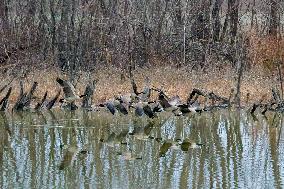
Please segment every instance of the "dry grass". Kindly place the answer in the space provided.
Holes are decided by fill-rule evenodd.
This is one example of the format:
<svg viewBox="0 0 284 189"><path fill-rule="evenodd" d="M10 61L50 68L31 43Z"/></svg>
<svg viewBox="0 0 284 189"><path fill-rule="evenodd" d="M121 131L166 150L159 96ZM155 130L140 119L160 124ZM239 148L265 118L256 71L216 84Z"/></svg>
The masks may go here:
<svg viewBox="0 0 284 189"><path fill-rule="evenodd" d="M222 70L211 70L211 72L205 74L200 72L194 71L190 72L185 69L179 69L165 66L163 67L154 67L134 70L134 74L139 90L142 90L145 84L144 80L147 75L150 78L152 86L159 87L163 86L163 88L169 96L178 95L180 96L182 100L185 100L193 88L197 88L205 90L209 92L212 91L217 94L223 96L229 96L230 91L235 85L235 78L236 74L230 68ZM94 103L100 103L118 94L123 94L131 92L130 80L125 73L126 79L122 81L121 77L122 71L113 67L106 69L100 69L93 73L91 78L95 79L99 79L94 96ZM243 103L246 99L247 93L250 93L250 103L261 99L265 94L268 101L271 97L271 87L279 85L274 77L269 77L259 68L254 67L250 72L245 72L241 90L241 99ZM35 95L38 97L37 102L41 98L46 91L48 91L48 97L50 98L55 95L60 88L55 79L59 76L64 78L68 78L61 74L60 71L54 69L53 71L47 70L37 70L25 78L25 90L29 89L33 81L37 81L39 84ZM78 93L83 93L85 86L88 81L86 73L82 73L82 76L76 86ZM15 79L12 84L13 89L11 99L12 105L16 101L19 91L19 80ZM6 78L1 78L1 81L5 81ZM1 97L6 93L2 92Z"/></svg>
<svg viewBox="0 0 284 189"><path fill-rule="evenodd" d="M284 59L284 40L282 39L277 39L271 36L264 36L262 37L253 32L252 32L248 34L248 35L250 43L249 54L250 60L253 65L259 65L263 66L266 70L268 72L275 70L276 64L279 61L283 61Z"/></svg>

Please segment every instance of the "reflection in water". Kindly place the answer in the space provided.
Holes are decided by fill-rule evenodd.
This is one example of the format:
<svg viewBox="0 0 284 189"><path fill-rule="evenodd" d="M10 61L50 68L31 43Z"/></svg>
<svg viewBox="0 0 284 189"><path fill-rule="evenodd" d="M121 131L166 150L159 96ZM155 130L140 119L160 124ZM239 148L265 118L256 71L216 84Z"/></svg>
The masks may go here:
<svg viewBox="0 0 284 189"><path fill-rule="evenodd" d="M284 188L284 147L283 114L272 114L266 117L260 115L252 117L244 112L217 112L189 115L185 117L175 117L164 114L155 119L138 118L133 115L123 116L112 116L105 112L85 112L81 111L69 112L56 110L47 112L0 114L0 188L155 188Z"/></svg>

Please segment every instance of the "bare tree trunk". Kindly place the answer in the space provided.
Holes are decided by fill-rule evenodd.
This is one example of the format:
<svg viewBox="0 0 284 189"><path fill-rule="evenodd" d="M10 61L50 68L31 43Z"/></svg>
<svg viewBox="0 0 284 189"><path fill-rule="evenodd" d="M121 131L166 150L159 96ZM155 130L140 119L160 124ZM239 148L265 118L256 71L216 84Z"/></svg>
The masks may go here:
<svg viewBox="0 0 284 189"><path fill-rule="evenodd" d="M55 46L57 42L56 37L56 20L55 5L55 0L50 0L50 5L49 3L51 18L51 37L52 35L51 40L52 52L54 56L55 50Z"/></svg>
<svg viewBox="0 0 284 189"><path fill-rule="evenodd" d="M0 3L0 17L1 21L0 25L3 31L3 34L4 32L6 36L7 34L8 29L9 31L9 23L8 12L9 14L8 5L8 1L6 0L1 0Z"/></svg>
<svg viewBox="0 0 284 189"><path fill-rule="evenodd" d="M69 9L69 1L67 0L62 0L61 18L60 23L58 34L58 62L59 66L62 70L66 70L70 69L69 64L69 59L68 55L69 55L68 51L67 42L67 37L68 21L69 13L68 15Z"/></svg>
<svg viewBox="0 0 284 189"><path fill-rule="evenodd" d="M255 16L255 0L253 0L252 4L251 13L251 29L253 29Z"/></svg>
<svg viewBox="0 0 284 189"><path fill-rule="evenodd" d="M239 60L239 65L240 63L238 70L237 82L236 91L235 103L238 105L239 108L241 104L240 101L240 94L241 82L243 74L244 65L244 61L243 60Z"/></svg>
<svg viewBox="0 0 284 189"><path fill-rule="evenodd" d="M162 32L162 28L164 21L165 16L168 9L168 1L170 0L165 0L165 8L163 12L160 7L161 5L161 1L158 1L157 4L158 8L159 6L158 11L159 19L157 29L156 46L156 51L159 56L161 53L161 44Z"/></svg>
<svg viewBox="0 0 284 189"><path fill-rule="evenodd" d="M233 44L235 43L237 34L239 18L238 16L239 2L241 0L228 0L228 7L230 22L229 21L230 31L230 38L231 44Z"/></svg>
<svg viewBox="0 0 284 189"><path fill-rule="evenodd" d="M223 0L216 0L214 4L214 6L212 12L212 17L213 27L212 25L213 33L213 39L214 41L218 41L220 36L220 32L221 24L219 12L220 12L221 6L223 2Z"/></svg>
<svg viewBox="0 0 284 189"><path fill-rule="evenodd" d="M279 27L279 23L278 10L277 6L279 6L278 3L279 3L278 0L270 0L271 5L270 16L270 17L269 34L276 37L277 35L277 30Z"/></svg>
<svg viewBox="0 0 284 189"><path fill-rule="evenodd" d="M208 40L210 37L210 10L209 12L211 5L211 0L204 0L203 13L204 18L203 27L203 39Z"/></svg>

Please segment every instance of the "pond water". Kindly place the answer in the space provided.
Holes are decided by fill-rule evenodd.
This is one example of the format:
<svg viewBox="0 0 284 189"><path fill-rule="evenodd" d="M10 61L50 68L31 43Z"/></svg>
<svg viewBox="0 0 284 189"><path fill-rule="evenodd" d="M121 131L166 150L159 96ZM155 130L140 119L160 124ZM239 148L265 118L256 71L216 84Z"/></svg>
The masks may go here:
<svg viewBox="0 0 284 189"><path fill-rule="evenodd" d="M167 113L161 113L156 119L138 118L133 115L124 116L120 115L113 116L107 112L89 112L79 111L71 112L55 110L51 112L40 112L4 113L0 114L0 188L139 188L284 188L284 132L282 128L284 118L282 114L257 115L253 117L244 111L220 111L177 117Z"/></svg>

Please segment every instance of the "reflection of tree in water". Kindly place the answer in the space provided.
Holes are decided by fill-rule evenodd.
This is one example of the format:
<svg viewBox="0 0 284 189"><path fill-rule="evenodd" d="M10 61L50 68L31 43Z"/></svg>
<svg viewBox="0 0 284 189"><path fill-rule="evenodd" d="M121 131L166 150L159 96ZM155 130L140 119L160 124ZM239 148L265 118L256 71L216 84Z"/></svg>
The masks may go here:
<svg viewBox="0 0 284 189"><path fill-rule="evenodd" d="M92 184L94 186L104 188L111 188L113 182L122 187L136 187L130 183L137 183L137 186L146 187L151 183L151 187L157 188L166 187L195 188L193 187L214 188L251 187L255 186L255 180L259 181L259 186L270 186L281 187L282 182L281 169L282 163L279 154L279 150L283 145L281 138L281 128L283 121L283 115L267 114L267 118L261 115L255 114L259 123L255 123L252 118L241 112L216 111L200 114L188 115L188 117L174 117L174 119L162 116L154 119L140 119L117 118L110 120L108 115L79 112L74 113L58 111L60 112L43 112L42 114L25 112L21 115L0 114L0 140L1 144L0 153L1 182L4 187L13 186L22 186L29 187L46 185L60 187L67 187ZM272 176L271 180L259 180L268 174ZM255 128L259 130L253 135ZM8 179L3 178L10 175Z"/></svg>

